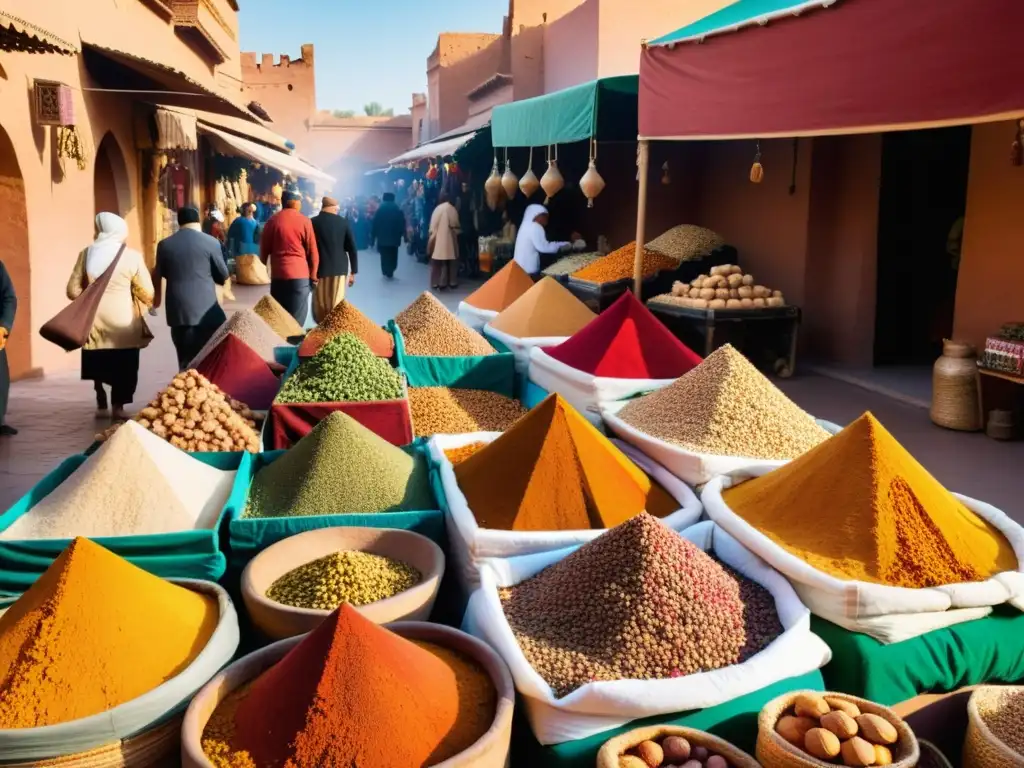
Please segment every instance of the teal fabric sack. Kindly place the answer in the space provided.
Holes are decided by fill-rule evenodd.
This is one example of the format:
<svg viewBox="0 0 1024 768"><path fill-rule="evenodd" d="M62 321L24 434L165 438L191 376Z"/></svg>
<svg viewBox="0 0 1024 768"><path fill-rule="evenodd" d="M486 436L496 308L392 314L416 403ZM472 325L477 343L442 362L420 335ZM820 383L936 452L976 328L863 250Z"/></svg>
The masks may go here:
<svg viewBox="0 0 1024 768"><path fill-rule="evenodd" d="M298 366L298 348L294 346L289 346L274 347L274 353L275 361L286 368L288 376Z"/></svg>
<svg viewBox="0 0 1024 768"><path fill-rule="evenodd" d="M257 554L276 542L303 532L333 527L365 527L409 530L428 537L444 549L447 545L443 513L439 509L365 514L335 513L321 515L272 518L243 518L248 491L255 473L281 456L286 451L271 451L256 455L246 476L239 473L229 501L231 512L227 520L229 560L232 570L241 570ZM419 453L426 458L426 442L421 440L406 446L405 450Z"/></svg>
<svg viewBox="0 0 1024 768"><path fill-rule="evenodd" d="M147 571L163 578L183 578L216 581L224 574L227 562L221 546L219 533L224 519L233 512L232 504L237 501L233 492L213 529L193 530L175 533L95 538L96 542ZM0 540L0 594L18 594L25 591L50 565L70 543L70 539ZM14 505L0 516L0 531L5 530L66 480L88 458L83 454L70 457L45 477ZM236 479L250 476L249 466L253 457L248 453L198 453L189 455L205 464L227 471L237 471Z"/></svg>
<svg viewBox="0 0 1024 768"><path fill-rule="evenodd" d="M396 366L405 373L409 387L443 387L487 390L499 393L511 398L516 397L516 376L514 355L501 343L492 339L486 339L497 350L497 354L485 356L453 357L418 356L406 354L404 340L396 323L393 319L387 326L394 339Z"/></svg>
<svg viewBox="0 0 1024 768"><path fill-rule="evenodd" d="M535 407L548 397L550 393L546 390L533 382L524 375L519 383L519 389L518 398L528 410Z"/></svg>
<svg viewBox="0 0 1024 768"><path fill-rule="evenodd" d="M822 671L829 689L848 693L889 706L925 693L943 693L978 684L1018 683L1024 679L1024 614L1009 606L996 606L990 616L934 631L900 642L886 645L867 635L849 631L818 617L812 617L812 631L824 640L833 650L832 660Z"/></svg>

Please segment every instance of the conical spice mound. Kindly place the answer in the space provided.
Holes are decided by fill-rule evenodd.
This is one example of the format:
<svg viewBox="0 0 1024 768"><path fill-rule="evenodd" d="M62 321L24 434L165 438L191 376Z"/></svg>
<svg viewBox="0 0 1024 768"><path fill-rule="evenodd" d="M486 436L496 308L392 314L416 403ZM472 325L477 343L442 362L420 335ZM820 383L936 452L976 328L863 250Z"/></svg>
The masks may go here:
<svg viewBox="0 0 1024 768"><path fill-rule="evenodd" d="M281 383L258 354L233 334L227 334L222 340L200 363L197 371L226 394L256 410L269 410Z"/></svg>
<svg viewBox="0 0 1024 768"><path fill-rule="evenodd" d="M267 293L253 306L253 311L259 316L284 340L291 338L303 336L305 332L303 328L287 310L275 299Z"/></svg>
<svg viewBox="0 0 1024 768"><path fill-rule="evenodd" d="M390 357L394 349L393 339L389 333L375 323L350 302L344 300L331 310L317 327L313 328L300 345L298 353L300 357L311 357L331 339L343 333L352 333L362 340L379 357Z"/></svg>
<svg viewBox="0 0 1024 768"><path fill-rule="evenodd" d="M842 579L861 580L898 587L919 588L984 580L999 572L1019 570L1017 559L1006 537L961 503L919 464L871 414L864 414L840 433L785 466L725 491L724 502L738 515L782 547L818 569Z"/></svg>
<svg viewBox="0 0 1024 768"><path fill-rule="evenodd" d="M596 318L595 313L559 282L551 277L545 277L491 321L490 327L517 338L568 337L585 327Z"/></svg>
<svg viewBox="0 0 1024 768"><path fill-rule="evenodd" d="M424 292L394 319L403 337L406 354L414 356L484 356L494 354L495 350L482 335L467 326L454 315L431 293Z"/></svg>
<svg viewBox="0 0 1024 768"><path fill-rule="evenodd" d="M534 281L516 261L511 261L465 299L465 303L479 309L501 312L534 286Z"/></svg>
<svg viewBox="0 0 1024 768"><path fill-rule="evenodd" d="M614 526L644 510L650 482L644 473L558 395L551 395L494 441L455 467L456 479L480 527L500 530L539 531L600 529Z"/></svg>
<svg viewBox="0 0 1024 768"><path fill-rule="evenodd" d="M276 332L253 309L246 309L237 312L217 329L207 343L189 364L188 368L196 368L201 362L221 341L227 333L232 333L249 346L267 363L276 363L275 349L282 346L287 346Z"/></svg>

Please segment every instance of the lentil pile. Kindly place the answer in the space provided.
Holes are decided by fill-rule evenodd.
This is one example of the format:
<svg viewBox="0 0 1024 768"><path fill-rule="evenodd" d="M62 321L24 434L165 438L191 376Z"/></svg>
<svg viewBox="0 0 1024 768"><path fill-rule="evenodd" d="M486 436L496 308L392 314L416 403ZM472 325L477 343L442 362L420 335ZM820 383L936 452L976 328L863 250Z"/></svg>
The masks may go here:
<svg viewBox="0 0 1024 768"><path fill-rule="evenodd" d="M495 440L454 467L455 477L480 527L499 530L540 531L601 529L611 527L643 511L651 482L633 463L560 396L551 395Z"/></svg>
<svg viewBox="0 0 1024 768"><path fill-rule="evenodd" d="M683 224L673 227L647 244L648 249L662 254L678 262L699 260L709 256L715 250L725 245L725 239L712 230L700 226Z"/></svg>
<svg viewBox="0 0 1024 768"><path fill-rule="evenodd" d="M32 728L55 725L102 713L148 692L182 672L205 647L217 626L219 611L216 599L184 588L151 575L87 539L78 537L0 618L0 729Z"/></svg>
<svg viewBox="0 0 1024 768"><path fill-rule="evenodd" d="M572 274L581 270L603 256L598 252L587 253L572 254L559 259L541 272L546 276L559 277Z"/></svg>
<svg viewBox="0 0 1024 768"><path fill-rule="evenodd" d="M594 261L582 269L571 274L572 278L594 283L603 283L612 282L633 277L636 248L637 243L633 242ZM643 248L643 277L650 277L661 271L675 269L680 265L677 261L657 252Z"/></svg>
<svg viewBox="0 0 1024 768"><path fill-rule="evenodd" d="M515 261L511 261L465 299L465 303L479 309L500 312L504 310L534 286L534 281Z"/></svg>
<svg viewBox="0 0 1024 768"><path fill-rule="evenodd" d="M242 517L251 518L285 517L355 513L370 513L436 509L436 502L429 488L427 463L422 456L392 445L342 412L334 412L318 424L312 431L276 460L256 471Z"/></svg>
<svg viewBox="0 0 1024 768"><path fill-rule="evenodd" d="M366 344L377 357L389 358L394 350L394 341L390 333L378 326L357 308L348 301L343 301L331 310L319 325L310 331L300 346L298 353L300 357L309 357L315 354L323 345L336 336L346 333L354 334Z"/></svg>
<svg viewBox="0 0 1024 768"><path fill-rule="evenodd" d="M237 312L220 327L191 362L188 368L196 368L201 362L221 341L230 332L255 351L265 362L276 363L274 351L277 347L287 346L276 332L251 308Z"/></svg>
<svg viewBox="0 0 1024 768"><path fill-rule="evenodd" d="M497 695L489 676L474 660L436 644L409 641L362 617L354 608L345 604L249 686L232 694L215 710L202 736L204 754L219 768L321 768L325 766L396 766L424 768L443 762L467 749L488 730L496 712Z"/></svg>
<svg viewBox="0 0 1024 768"><path fill-rule="evenodd" d="M406 354L416 356L483 356L495 354L495 350L481 335L464 324L443 305L438 299L428 292L425 292L395 318L404 340Z"/></svg>
<svg viewBox="0 0 1024 768"><path fill-rule="evenodd" d="M462 434L485 431L503 432L527 412L519 401L500 394L485 390L455 389L440 387L422 387L409 389L409 396L413 426L417 437L428 437L438 434Z"/></svg>
<svg viewBox="0 0 1024 768"><path fill-rule="evenodd" d="M584 545L566 558L518 585L498 591L506 618L529 663L561 698L589 682L629 679L647 680L679 677L741 663L772 641L782 630L770 595L765 598L740 582L700 549L648 515L639 515Z"/></svg>
<svg viewBox="0 0 1024 768"><path fill-rule="evenodd" d="M352 333L343 333L332 338L311 358L302 363L284 383L276 399L277 403L360 402L400 399L404 394L400 375L387 361L374 355L368 346Z"/></svg>
<svg viewBox="0 0 1024 768"><path fill-rule="evenodd" d="M865 414L837 435L779 469L725 491L722 498L733 511L780 546L816 568L842 579L853 579L907 588L920 588L983 580L1001 572L1019 569L1012 547L1002 534L961 503L921 466L871 414ZM829 525L809 525L808 520L821 519L824 512Z"/></svg>
<svg viewBox="0 0 1024 768"><path fill-rule="evenodd" d="M1009 688L997 696L985 696L979 702L979 713L982 719L996 737L1020 756L1024 756L1024 731L1020 728L1024 720L1024 688Z"/></svg>
<svg viewBox="0 0 1024 768"><path fill-rule="evenodd" d="M197 372L219 388L227 395L258 410L269 410L280 385L279 380L257 353L232 334L227 334L219 344L200 362Z"/></svg>
<svg viewBox="0 0 1024 768"><path fill-rule="evenodd" d="M235 474L210 467L163 441L133 422L126 422L59 486L0 534L1 539L59 539L80 536L98 537L169 533L214 527L229 496Z"/></svg>
<svg viewBox="0 0 1024 768"><path fill-rule="evenodd" d="M674 379L688 372L701 362L701 358L676 338L631 292L627 291L615 303L588 325L563 343L545 350L549 356L573 368L595 376L624 379Z"/></svg>
<svg viewBox="0 0 1024 768"><path fill-rule="evenodd" d="M778 389L741 354L728 344L713 352L700 364L667 387L632 401L619 412L618 417L634 428L653 437L694 452L772 460L793 459L827 439L829 434Z"/></svg>
<svg viewBox="0 0 1024 768"><path fill-rule="evenodd" d="M517 338L558 337L568 337L586 327L597 315L553 277L545 277L491 321L490 327Z"/></svg>
<svg viewBox="0 0 1024 768"><path fill-rule="evenodd" d="M253 312L261 318L284 340L291 338L303 336L305 332L303 328L287 310L273 297L268 294L262 297L253 308Z"/></svg>
<svg viewBox="0 0 1024 768"><path fill-rule="evenodd" d="M341 551L312 561L290 571L274 581L267 591L265 596L279 603L300 608L333 611L345 602L357 607L392 597L420 583L422 576L418 570L396 559L359 551Z"/></svg>

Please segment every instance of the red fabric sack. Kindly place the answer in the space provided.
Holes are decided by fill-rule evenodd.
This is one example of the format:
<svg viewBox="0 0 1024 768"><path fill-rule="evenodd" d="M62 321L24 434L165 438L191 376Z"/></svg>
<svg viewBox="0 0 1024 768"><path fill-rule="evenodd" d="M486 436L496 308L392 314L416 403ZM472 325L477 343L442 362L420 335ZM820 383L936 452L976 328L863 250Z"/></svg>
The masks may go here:
<svg viewBox="0 0 1024 768"><path fill-rule="evenodd" d="M269 411L267 428L265 432L266 450L278 450L288 448L310 432L324 418L334 411L342 411L395 446L405 446L413 441L411 414L408 400L404 398L396 400L366 402L306 403L274 404Z"/></svg>
<svg viewBox="0 0 1024 768"><path fill-rule="evenodd" d="M197 370L231 397L244 403L254 410L269 410L280 387L280 382L260 355L230 332L200 363Z"/></svg>

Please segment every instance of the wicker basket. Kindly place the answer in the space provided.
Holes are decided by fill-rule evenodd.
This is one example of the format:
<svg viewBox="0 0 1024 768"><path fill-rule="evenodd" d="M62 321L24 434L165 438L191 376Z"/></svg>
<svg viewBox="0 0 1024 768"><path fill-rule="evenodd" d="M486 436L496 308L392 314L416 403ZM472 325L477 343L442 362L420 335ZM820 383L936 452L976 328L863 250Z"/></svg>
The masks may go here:
<svg viewBox="0 0 1024 768"><path fill-rule="evenodd" d="M118 742L84 752L30 762L0 762L0 768L126 768L169 768L180 766L180 745L182 717L178 716L148 731Z"/></svg>
<svg viewBox="0 0 1024 768"><path fill-rule="evenodd" d="M1024 694L1024 687L986 686L975 690L968 703L968 725L964 748L963 764L965 768L1021 768L1024 764L1024 756L1016 752L995 736L981 717L981 710L999 708L1000 698L1009 692Z"/></svg>
<svg viewBox="0 0 1024 768"><path fill-rule="evenodd" d="M764 768L834 768L835 764L819 760L787 742L776 733L775 728L778 721L793 704L798 695L805 694L841 699L856 704L864 714L875 714L890 722L897 729L898 738L891 768L914 768L917 764L920 753L917 739L907 723L889 709L873 702L842 693L806 691L795 691L783 695L766 704L758 717L757 759Z"/></svg>
<svg viewBox="0 0 1024 768"><path fill-rule="evenodd" d="M919 764L920 768L928 768L933 765L936 768L953 768L950 762L945 755L937 746L928 741L921 739L919 741L920 753ZM925 765L926 757L930 761Z"/></svg>
<svg viewBox="0 0 1024 768"><path fill-rule="evenodd" d="M733 768L760 768L757 761L753 757L724 740L703 731L683 727L666 725L660 726L655 725L634 729L611 739L603 745L597 755L596 764L597 768L618 768L620 756L630 749L647 740L659 741L667 736L681 736L693 745L705 747L711 752L724 757Z"/></svg>
<svg viewBox="0 0 1024 768"><path fill-rule="evenodd" d="M931 410L931 419L935 424L950 429L964 431L977 431L983 428L980 392L980 378L978 370L976 349L968 343L944 340L943 355L936 361L933 371L933 388Z"/></svg>

